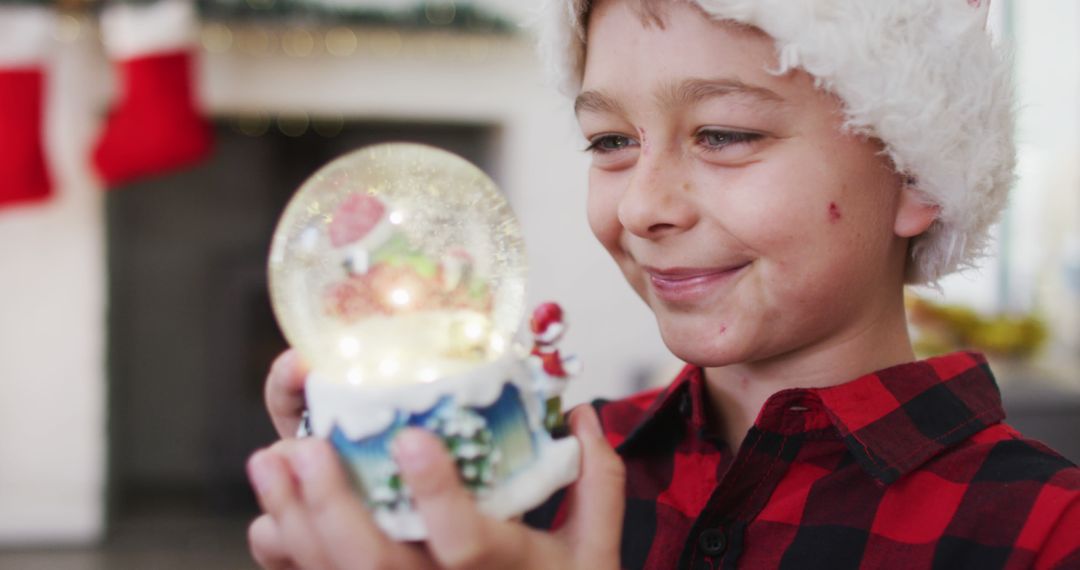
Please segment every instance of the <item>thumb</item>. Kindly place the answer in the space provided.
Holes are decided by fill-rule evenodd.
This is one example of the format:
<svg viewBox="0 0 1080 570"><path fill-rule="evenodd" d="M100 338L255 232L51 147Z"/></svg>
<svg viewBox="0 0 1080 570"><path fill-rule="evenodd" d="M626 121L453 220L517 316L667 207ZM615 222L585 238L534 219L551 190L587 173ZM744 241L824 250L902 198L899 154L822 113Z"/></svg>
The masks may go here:
<svg viewBox="0 0 1080 570"><path fill-rule="evenodd" d="M433 434L420 429L409 429L400 433L393 442L393 454L401 469L403 479L410 489L415 505L425 524L428 535L427 543L431 553L443 568L483 568L507 565L511 562L503 559L505 553L521 552L511 547L522 538L518 533L508 532L508 527L494 524L480 512L471 493L463 486L456 464L447 451L445 444Z"/></svg>
<svg viewBox="0 0 1080 570"><path fill-rule="evenodd" d="M619 558L620 545L625 507L625 468L621 459L604 437L595 409L588 404L576 409L570 416L571 431L581 443L582 453L581 476L569 490L568 499L569 517L566 524L559 532L576 544L576 554L579 561L595 561L599 567Z"/></svg>

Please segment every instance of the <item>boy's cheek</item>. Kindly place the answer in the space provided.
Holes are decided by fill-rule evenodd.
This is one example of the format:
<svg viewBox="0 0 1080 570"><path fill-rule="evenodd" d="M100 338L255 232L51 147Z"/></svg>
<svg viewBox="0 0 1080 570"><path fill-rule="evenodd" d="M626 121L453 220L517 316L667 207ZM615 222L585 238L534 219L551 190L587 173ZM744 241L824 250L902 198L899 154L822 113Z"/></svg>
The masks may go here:
<svg viewBox="0 0 1080 570"><path fill-rule="evenodd" d="M742 202L733 201L730 208L725 208L719 223L725 232L758 256L762 256L780 261L788 257L799 259L819 238L819 229L809 211L812 205L796 200L785 203L781 200L760 201L760 197L756 203L748 199Z"/></svg>
<svg viewBox="0 0 1080 570"><path fill-rule="evenodd" d="M710 209L715 215L725 215L732 224L742 224L767 230L778 230L789 227L793 223L804 224L809 221L808 208L814 203L824 198L819 173L785 157L778 158L718 174L714 172L699 173L696 185L708 191L703 197L703 206Z"/></svg>
<svg viewBox="0 0 1080 570"><path fill-rule="evenodd" d="M588 224L593 234L607 250L614 255L613 249L617 248L621 228L617 216L617 198L611 193L596 189L596 185L590 184L591 189L588 194L586 210Z"/></svg>

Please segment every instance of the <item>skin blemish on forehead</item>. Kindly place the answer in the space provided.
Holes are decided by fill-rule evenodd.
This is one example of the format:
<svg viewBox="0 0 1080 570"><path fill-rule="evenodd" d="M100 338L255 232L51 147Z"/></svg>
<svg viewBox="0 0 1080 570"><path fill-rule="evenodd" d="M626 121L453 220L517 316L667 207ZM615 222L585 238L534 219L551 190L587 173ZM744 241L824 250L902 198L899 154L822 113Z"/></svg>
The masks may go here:
<svg viewBox="0 0 1080 570"><path fill-rule="evenodd" d="M830 222L835 223L839 222L842 218L842 214L840 209L835 202L830 202L828 209L828 215Z"/></svg>

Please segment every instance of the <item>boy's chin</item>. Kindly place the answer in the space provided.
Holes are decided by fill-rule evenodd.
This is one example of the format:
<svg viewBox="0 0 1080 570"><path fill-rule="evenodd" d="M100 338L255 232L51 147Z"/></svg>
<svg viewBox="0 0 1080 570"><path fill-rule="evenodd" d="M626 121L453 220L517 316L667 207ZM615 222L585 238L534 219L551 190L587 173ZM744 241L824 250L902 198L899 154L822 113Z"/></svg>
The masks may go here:
<svg viewBox="0 0 1080 570"><path fill-rule="evenodd" d="M673 346L668 343L668 348L679 360L692 365L703 368L715 368L722 367L746 361L740 354L697 347Z"/></svg>
<svg viewBox="0 0 1080 570"><path fill-rule="evenodd" d="M727 329L719 332L699 330L695 327L666 326L660 322L660 334L668 349L679 359L689 364L702 367L719 367L746 361L750 355L746 354L746 348L740 345Z"/></svg>

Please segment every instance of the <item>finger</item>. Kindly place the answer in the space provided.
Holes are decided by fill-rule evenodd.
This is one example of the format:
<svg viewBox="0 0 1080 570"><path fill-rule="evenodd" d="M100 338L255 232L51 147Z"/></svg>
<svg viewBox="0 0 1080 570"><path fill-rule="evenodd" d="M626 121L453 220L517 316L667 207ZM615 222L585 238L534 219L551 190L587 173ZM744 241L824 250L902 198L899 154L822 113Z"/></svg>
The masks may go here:
<svg viewBox="0 0 1080 570"><path fill-rule="evenodd" d="M479 511L472 496L462 483L455 464L442 441L424 430L410 429L400 433L394 440L393 453L400 467L404 481L410 488L415 505L423 520L428 532L427 547L441 566L453 569L507 567L520 560L525 551L525 529L505 524L497 524Z"/></svg>
<svg viewBox="0 0 1080 570"><path fill-rule="evenodd" d="M295 349L288 349L277 357L271 367L265 386L265 401L274 426L282 438L294 437L300 422L300 417L305 407L304 388L307 371Z"/></svg>
<svg viewBox="0 0 1080 570"><path fill-rule="evenodd" d="M296 566L282 547L280 534L274 521L270 516L264 514L255 519L248 529L248 540L251 554L260 567L266 570L292 570Z"/></svg>
<svg viewBox="0 0 1080 570"><path fill-rule="evenodd" d="M578 408L570 416L571 431L578 439L582 447L581 473L578 480L570 489L568 496L569 518L560 533L577 541L576 549L579 559L594 561L618 559L625 503L625 467L604 436L596 413L592 406L585 405Z"/></svg>
<svg viewBox="0 0 1080 570"><path fill-rule="evenodd" d="M307 569L323 568L327 567L313 528L300 498L294 477L285 458L288 448L300 440L291 440L277 443L271 448L256 452L248 462L248 470L261 507L272 519L278 531L282 550L297 566Z"/></svg>
<svg viewBox="0 0 1080 570"><path fill-rule="evenodd" d="M298 442L288 450L289 462L299 477L302 498L327 558L335 568L354 568L361 559L371 568L422 568L431 566L420 550L394 541L381 531L354 491L332 447L323 439L309 438Z"/></svg>

